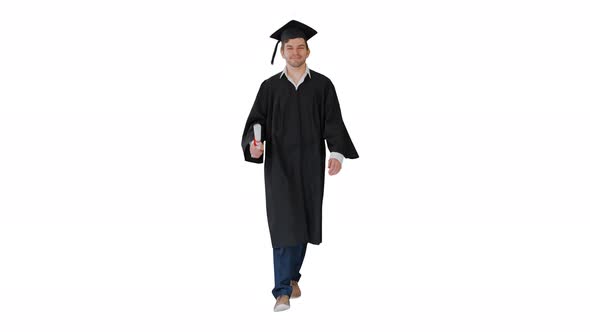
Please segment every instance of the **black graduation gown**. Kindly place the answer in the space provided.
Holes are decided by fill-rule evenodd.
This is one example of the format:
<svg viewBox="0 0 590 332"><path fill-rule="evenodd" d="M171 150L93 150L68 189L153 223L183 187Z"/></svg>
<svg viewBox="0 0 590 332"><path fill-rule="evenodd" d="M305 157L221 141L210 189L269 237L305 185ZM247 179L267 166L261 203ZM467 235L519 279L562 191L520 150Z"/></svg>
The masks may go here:
<svg viewBox="0 0 590 332"><path fill-rule="evenodd" d="M265 157L264 170L267 217L273 248L282 247L305 243L320 244L322 240L322 206L326 168L325 141L331 152L338 152L348 159L354 159L359 157L345 126L334 86L326 76L311 70L311 78L307 76L297 89L288 79L286 75L277 74L262 82L244 129L241 144L246 162L262 163ZM265 143L265 151L261 157L254 158L250 155L249 146L254 137L253 126L256 122L261 124L261 138Z"/></svg>

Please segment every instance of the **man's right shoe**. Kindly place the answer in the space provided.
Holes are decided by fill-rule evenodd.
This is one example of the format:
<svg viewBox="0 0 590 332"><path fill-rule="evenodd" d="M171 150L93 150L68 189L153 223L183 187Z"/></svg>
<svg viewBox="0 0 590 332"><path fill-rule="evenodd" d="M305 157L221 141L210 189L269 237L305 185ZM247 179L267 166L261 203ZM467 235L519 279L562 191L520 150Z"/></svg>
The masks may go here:
<svg viewBox="0 0 590 332"><path fill-rule="evenodd" d="M277 312L286 310L290 308L289 296L285 295L280 295L277 299L276 303L274 307L274 311Z"/></svg>
<svg viewBox="0 0 590 332"><path fill-rule="evenodd" d="M299 286L297 281L291 280L291 285L292 289L291 298L297 298L301 296L301 290Z"/></svg>

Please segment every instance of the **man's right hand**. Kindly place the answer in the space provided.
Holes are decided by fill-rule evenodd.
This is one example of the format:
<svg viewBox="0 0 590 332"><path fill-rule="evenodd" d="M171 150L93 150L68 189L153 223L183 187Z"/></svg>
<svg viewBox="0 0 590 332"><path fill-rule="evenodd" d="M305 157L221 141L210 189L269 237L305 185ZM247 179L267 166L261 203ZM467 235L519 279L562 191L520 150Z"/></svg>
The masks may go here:
<svg viewBox="0 0 590 332"><path fill-rule="evenodd" d="M263 154L264 150L264 144L263 142L259 142L258 145L255 146L253 142L253 140L250 144L250 153L253 158L258 158Z"/></svg>

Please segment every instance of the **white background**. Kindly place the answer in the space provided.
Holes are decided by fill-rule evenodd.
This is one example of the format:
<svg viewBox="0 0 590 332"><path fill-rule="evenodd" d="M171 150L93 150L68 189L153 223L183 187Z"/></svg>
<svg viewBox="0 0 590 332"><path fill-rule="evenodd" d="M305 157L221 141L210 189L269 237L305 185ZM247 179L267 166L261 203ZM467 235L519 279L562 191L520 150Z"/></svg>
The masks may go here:
<svg viewBox="0 0 590 332"><path fill-rule="evenodd" d="M590 74L589 11L582 1L420 1L388 2L246 1L199 3L192 1L2 1L0 5L0 331L316 331L589 331L590 260ZM302 271L302 298L291 301L291 310L274 314L272 253L266 218L262 164L245 163L239 141L260 82L283 69L283 58L269 65L275 42L268 36L292 18L314 27L319 32L310 42L309 67L329 77L336 86L344 120L361 158L345 161L339 175L326 177L324 205L324 243L309 247Z"/></svg>

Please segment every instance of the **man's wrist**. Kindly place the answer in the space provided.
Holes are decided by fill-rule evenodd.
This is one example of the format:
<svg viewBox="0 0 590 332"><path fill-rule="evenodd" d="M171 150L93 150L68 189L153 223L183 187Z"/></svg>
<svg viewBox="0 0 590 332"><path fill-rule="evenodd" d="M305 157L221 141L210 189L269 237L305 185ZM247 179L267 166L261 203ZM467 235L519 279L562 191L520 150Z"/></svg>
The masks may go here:
<svg viewBox="0 0 590 332"><path fill-rule="evenodd" d="M344 157L341 153L335 152L331 152L330 155L329 159L333 159L331 158L337 159L342 165L344 158Z"/></svg>

